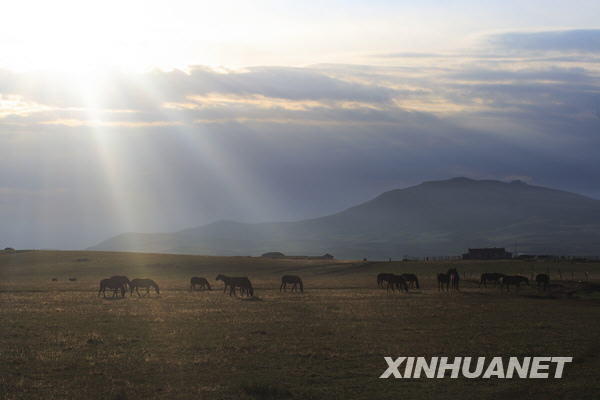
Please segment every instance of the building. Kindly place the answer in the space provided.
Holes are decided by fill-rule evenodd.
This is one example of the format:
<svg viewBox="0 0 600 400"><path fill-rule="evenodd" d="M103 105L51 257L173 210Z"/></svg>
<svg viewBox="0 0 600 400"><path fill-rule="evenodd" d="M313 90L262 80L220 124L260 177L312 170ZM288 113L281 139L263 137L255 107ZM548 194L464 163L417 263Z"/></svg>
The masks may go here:
<svg viewBox="0 0 600 400"><path fill-rule="evenodd" d="M488 260L511 259L512 257L512 253L506 251L505 248L470 248L467 253L462 256L463 260Z"/></svg>
<svg viewBox="0 0 600 400"><path fill-rule="evenodd" d="M268 252L263 254L262 253L261 257L270 258L282 258L286 256L283 253L279 252Z"/></svg>

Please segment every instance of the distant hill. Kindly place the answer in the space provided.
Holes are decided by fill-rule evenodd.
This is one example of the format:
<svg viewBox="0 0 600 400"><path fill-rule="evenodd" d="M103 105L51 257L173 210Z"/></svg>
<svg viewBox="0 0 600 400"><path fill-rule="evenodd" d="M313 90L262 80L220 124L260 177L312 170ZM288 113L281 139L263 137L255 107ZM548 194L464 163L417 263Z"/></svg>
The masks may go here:
<svg viewBox="0 0 600 400"><path fill-rule="evenodd" d="M417 186L386 192L370 201L329 216L293 222L278 222L249 224L230 221L221 221L191 229L165 234L150 234L128 233L111 238L91 248L97 250L133 251L219 255L258 255L268 251L280 251L286 254L301 254L314 255L330 253L337 258L399 258L405 255L416 256L459 255L470 247L506 247L512 250L516 243L520 252L573 255L600 255L600 201L577 194L531 185L518 181L508 183L491 180L476 180L465 178L455 178L449 180L425 182Z"/></svg>

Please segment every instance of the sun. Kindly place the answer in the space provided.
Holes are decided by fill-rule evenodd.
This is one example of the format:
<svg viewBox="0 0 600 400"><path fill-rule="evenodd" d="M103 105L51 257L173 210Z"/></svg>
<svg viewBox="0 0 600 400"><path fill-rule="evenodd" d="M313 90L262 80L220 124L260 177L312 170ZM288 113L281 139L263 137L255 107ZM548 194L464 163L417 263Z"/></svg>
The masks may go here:
<svg viewBox="0 0 600 400"><path fill-rule="evenodd" d="M167 67L172 61L168 46L161 46L161 42L156 40L161 27L154 16L145 14L144 8L137 2L107 0L102 2L89 2L61 0L51 2L23 1L9 3L3 7L3 23L0 27L1 42L3 51L0 57L0 67L20 71L37 70L67 72L90 72L109 69L132 70Z"/></svg>

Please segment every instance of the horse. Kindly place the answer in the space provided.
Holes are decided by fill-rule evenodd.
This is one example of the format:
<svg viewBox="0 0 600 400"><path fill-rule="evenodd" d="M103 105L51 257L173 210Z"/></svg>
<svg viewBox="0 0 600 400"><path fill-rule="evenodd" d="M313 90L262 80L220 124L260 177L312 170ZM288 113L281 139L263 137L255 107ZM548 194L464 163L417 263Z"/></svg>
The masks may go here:
<svg viewBox="0 0 600 400"><path fill-rule="evenodd" d="M451 289L459 290L459 286L460 278L459 274L456 268L452 268L447 271L447 275L449 276L450 284Z"/></svg>
<svg viewBox="0 0 600 400"><path fill-rule="evenodd" d="M104 298L106 297L105 293L107 288L113 290L113 297L120 291L123 298L125 297L126 288L124 282L118 279L108 278L109 279L104 279L100 281L100 288L98 292L98 297L102 293Z"/></svg>
<svg viewBox="0 0 600 400"><path fill-rule="evenodd" d="M196 290L196 286L200 287L198 288L200 289L204 289L211 290L211 287L209 283L206 278L200 277L192 277L190 280L190 291Z"/></svg>
<svg viewBox="0 0 600 400"><path fill-rule="evenodd" d="M479 287L483 284L485 288L486 287L488 282L494 282L495 285L497 285L505 275L501 273L482 273L481 276L480 280Z"/></svg>
<svg viewBox="0 0 600 400"><path fill-rule="evenodd" d="M500 287L502 290L502 287L506 287L507 292L509 291L510 285L514 285L517 291L520 287L521 283L523 283L529 285L529 279L525 277L521 276L506 276L502 278L501 283L501 287Z"/></svg>
<svg viewBox="0 0 600 400"><path fill-rule="evenodd" d="M388 282L386 291L387 289L388 293L390 288L394 291L394 287L398 289L398 291L401 291L401 287L406 292L408 292L408 286L406 282L402 276L392 274L392 276L386 281Z"/></svg>
<svg viewBox="0 0 600 400"><path fill-rule="evenodd" d="M150 287L155 289L157 295L160 295L159 287L156 282L151 279L134 279L129 282L130 291L131 295L133 295L134 288L139 297L141 297L138 288L146 288L146 295L149 295L150 291Z"/></svg>
<svg viewBox="0 0 600 400"><path fill-rule="evenodd" d="M383 288L383 283L385 282L389 282L389 279L395 274L389 273L379 273L377 276L377 283L379 287Z"/></svg>
<svg viewBox="0 0 600 400"><path fill-rule="evenodd" d="M402 274L401 276L408 284L410 288L416 287L418 289L420 288L418 279L416 275L411 273L404 273L406 274Z"/></svg>
<svg viewBox="0 0 600 400"><path fill-rule="evenodd" d="M299 276L291 275L284 275L281 279L280 293L282 290L285 292L287 287L287 283L293 285L291 289L292 292L297 291L299 285L299 289L302 294L303 292L303 284L302 280Z"/></svg>
<svg viewBox="0 0 600 400"><path fill-rule="evenodd" d="M220 274L216 277L215 281L221 281L224 283L224 287L223 292L225 293L228 287L229 285L230 287L229 280L230 282L230 277Z"/></svg>
<svg viewBox="0 0 600 400"><path fill-rule="evenodd" d="M438 290L439 291L443 290L444 284L446 288L446 291L449 291L450 277L448 274L442 273L437 274Z"/></svg>
<svg viewBox="0 0 600 400"><path fill-rule="evenodd" d="M130 281L128 277L126 276L111 276L110 279L113 279L122 282L127 290L129 287Z"/></svg>
<svg viewBox="0 0 600 400"><path fill-rule="evenodd" d="M541 286L544 291L547 289L550 279L549 275L545 274L537 274L535 278L539 290L540 286Z"/></svg>
<svg viewBox="0 0 600 400"><path fill-rule="evenodd" d="M236 288L240 288L240 295L253 296L254 292L250 280L246 277L229 277L227 284L229 285L230 289L229 295L231 296L236 294Z"/></svg>

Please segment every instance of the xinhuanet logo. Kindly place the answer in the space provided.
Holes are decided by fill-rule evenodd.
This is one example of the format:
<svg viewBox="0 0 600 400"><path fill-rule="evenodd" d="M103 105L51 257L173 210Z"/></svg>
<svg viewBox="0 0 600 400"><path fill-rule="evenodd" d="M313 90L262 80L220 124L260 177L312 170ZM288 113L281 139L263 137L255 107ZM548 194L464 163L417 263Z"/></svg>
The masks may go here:
<svg viewBox="0 0 600 400"><path fill-rule="evenodd" d="M483 357L453 357L450 362L450 357L399 357L395 358L389 357L384 357L388 367L379 378L388 378L392 377L401 379L420 378L457 378L462 377L470 379L479 378L488 379L492 378L507 379L515 378L532 379L562 378L565 365L572 362L572 357L493 357L489 358Z"/></svg>

